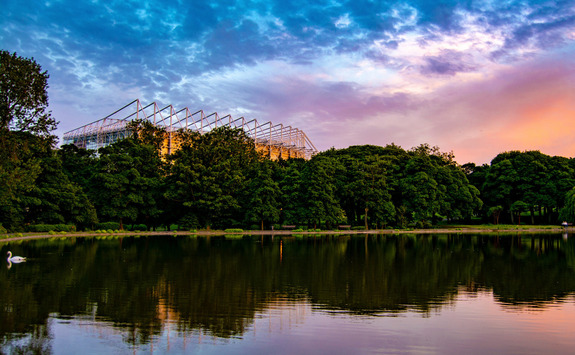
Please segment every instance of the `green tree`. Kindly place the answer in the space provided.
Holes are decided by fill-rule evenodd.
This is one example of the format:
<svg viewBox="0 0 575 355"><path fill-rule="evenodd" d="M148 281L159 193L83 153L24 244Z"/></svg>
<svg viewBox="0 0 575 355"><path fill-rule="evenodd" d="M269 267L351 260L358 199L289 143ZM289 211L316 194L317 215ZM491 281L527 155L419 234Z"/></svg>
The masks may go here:
<svg viewBox="0 0 575 355"><path fill-rule="evenodd" d="M386 224L394 217L395 209L391 201L391 196L388 190L386 171L388 167L388 162L381 157L377 156L369 156L362 162L358 162L354 172L355 178L347 187L347 191L353 194L356 198L355 204L358 209L355 214L359 216L363 212L364 222L364 226L367 230L372 223L376 228L380 224ZM363 206L363 211L360 210Z"/></svg>
<svg viewBox="0 0 575 355"><path fill-rule="evenodd" d="M482 191L487 204L491 207L496 206L501 206L504 211L509 211L512 203L520 199L518 192L515 188L519 181L519 177L510 160L508 159L503 159L503 160L492 163L486 178ZM510 216L511 221L513 224L513 217L511 213Z"/></svg>
<svg viewBox="0 0 575 355"><path fill-rule="evenodd" d="M22 58L15 53L11 54L4 50L0 50L0 130L13 130L30 132L42 136L47 136L56 128L57 123L46 110L48 106L47 83L49 76L46 71L42 72L41 66L32 59Z"/></svg>
<svg viewBox="0 0 575 355"><path fill-rule="evenodd" d="M499 225L499 219L501 212L503 209L503 207L499 205L498 206L494 206L489 208L487 214L488 212L488 215L493 217L493 223L497 225L498 223Z"/></svg>
<svg viewBox="0 0 575 355"><path fill-rule="evenodd" d="M42 171L40 155L55 144L55 138L49 134L55 128L57 124L50 114L45 112L48 104L47 87L48 73L42 72L39 65L32 59L22 58L1 49L0 54L0 221L10 230L17 230L22 228L26 213L29 204L37 202L28 194L35 188L35 181Z"/></svg>
<svg viewBox="0 0 575 355"><path fill-rule="evenodd" d="M483 204L479 197L480 193L478 189L469 182L462 169L456 165L451 163L441 165L437 167L435 178L437 182L441 198L439 202L440 206L439 214L446 217L449 220L458 220L469 219L477 212L479 212Z"/></svg>
<svg viewBox="0 0 575 355"><path fill-rule="evenodd" d="M531 216L531 223L535 223L535 211L539 211L539 215L546 215L546 221L550 223L557 217L557 213L563 206L565 195L574 184L573 169L568 159L559 157L550 157L537 151L529 151L523 152L511 151L498 154L492 161L482 189L482 194L489 206L501 205L508 212L511 223L514 223L515 215L511 208L512 204L516 201L522 201L526 204Z"/></svg>
<svg viewBox="0 0 575 355"><path fill-rule="evenodd" d="M354 146L338 150L332 149L320 154L322 155L332 157L338 160L338 170L334 170L333 174L335 178L336 196L341 207L345 212L348 224L355 225L361 225L365 227L383 225L391 222L395 219L396 209L394 205L394 196L398 189L398 175L402 170L401 163L407 154L403 149L392 144L384 147L370 145Z"/></svg>
<svg viewBox="0 0 575 355"><path fill-rule="evenodd" d="M328 156L317 155L305 164L301 172L302 182L305 219L313 223L315 229L319 223L325 222L327 229L339 222L344 216L343 210L340 207L339 202L336 196L336 181L334 176L340 168L336 159Z"/></svg>
<svg viewBox="0 0 575 355"><path fill-rule="evenodd" d="M97 207L98 215L109 220L118 220L122 229L125 222L153 224L162 211L158 207L163 194L160 190L163 172L161 156L158 148L150 144L146 144L138 138L129 137L113 144L99 149L99 158L96 163L95 172L89 183L92 187L90 194Z"/></svg>
<svg viewBox="0 0 575 355"><path fill-rule="evenodd" d="M548 164L548 171L547 178L541 192L545 197L545 206L556 206L559 211L567 204L566 195L575 185L575 168L570 162L575 160L557 156L549 157ZM551 213L547 213L546 220L541 220L541 223L554 223L553 218ZM541 211L541 206L539 206L539 214L544 215Z"/></svg>
<svg viewBox="0 0 575 355"><path fill-rule="evenodd" d="M400 182L400 186L402 193L402 204L410 211L413 218L420 226L426 226L432 223L435 216L440 210L440 200L438 184L434 177L436 168L427 152L422 150L413 150L412 155L405 167L405 175Z"/></svg>
<svg viewBox="0 0 575 355"><path fill-rule="evenodd" d="M52 150L48 150L42 158L41 162L43 167L42 171L36 180L33 188L27 196L26 222L33 224L57 224L61 223L70 224L74 224L80 228L91 227L97 222L96 210L86 194L80 186L72 182L63 170L60 156Z"/></svg>
<svg viewBox="0 0 575 355"><path fill-rule="evenodd" d="M278 183L274 180L273 171L275 163L269 160L265 160L256 166L252 175L249 181L247 192L247 197L246 216L249 221L258 223L261 230L264 230L264 223L274 223L278 222L280 215L280 192Z"/></svg>
<svg viewBox="0 0 575 355"><path fill-rule="evenodd" d="M296 225L302 223L305 219L305 206L303 184L301 176L301 171L306 162L301 158L292 158L285 161L279 160L280 172L279 184L280 196L280 214L279 223L284 224Z"/></svg>
<svg viewBox="0 0 575 355"><path fill-rule="evenodd" d="M68 144L60 147L57 152L60 158L63 170L70 180L80 186L85 191L89 191L91 188L91 178L95 173L97 158L94 150L79 148L73 144Z"/></svg>
<svg viewBox="0 0 575 355"><path fill-rule="evenodd" d="M180 218L191 219L197 219L200 225L208 227L216 226L221 227L227 227L240 224L244 216L243 207L247 205L245 190L249 187L249 174L262 157L256 150L253 139L249 138L243 130L226 127L220 127L202 135L192 132L180 134L181 148L169 157L171 163L169 176L167 182L168 187L165 196L177 206Z"/></svg>
<svg viewBox="0 0 575 355"><path fill-rule="evenodd" d="M24 221L26 208L29 198L29 193L34 189L36 180L42 171L41 160L38 155L38 150L41 150L48 142L27 132L12 132L0 129L0 220L5 228L11 231L18 230L22 228Z"/></svg>
<svg viewBox="0 0 575 355"><path fill-rule="evenodd" d="M569 222L570 223L574 223L575 221L575 188L572 189L566 193L565 200L565 204L560 213L560 220Z"/></svg>
<svg viewBox="0 0 575 355"><path fill-rule="evenodd" d="M530 207L531 207L529 204L522 201L516 201L511 205L510 209L511 213L513 213L514 217L517 217L517 224L521 224L521 214L524 212L529 211Z"/></svg>

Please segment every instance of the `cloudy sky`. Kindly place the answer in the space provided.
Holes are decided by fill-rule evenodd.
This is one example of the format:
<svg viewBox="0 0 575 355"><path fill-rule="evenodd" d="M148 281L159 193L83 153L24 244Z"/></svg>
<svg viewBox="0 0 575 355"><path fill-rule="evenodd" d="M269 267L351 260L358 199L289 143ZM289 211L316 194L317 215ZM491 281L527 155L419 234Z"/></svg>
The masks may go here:
<svg viewBox="0 0 575 355"><path fill-rule="evenodd" d="M365 144L384 145L394 143L408 149L424 142L455 154L457 162L487 163L503 150L539 150L548 155L575 156L575 0L540 1L408 0L404 1L332 0L214 1L192 0L49 0L2 0L0 48L34 59L50 74L50 110L60 123L57 135L101 118L137 98L143 101L196 110L281 123L303 129L319 150Z"/></svg>

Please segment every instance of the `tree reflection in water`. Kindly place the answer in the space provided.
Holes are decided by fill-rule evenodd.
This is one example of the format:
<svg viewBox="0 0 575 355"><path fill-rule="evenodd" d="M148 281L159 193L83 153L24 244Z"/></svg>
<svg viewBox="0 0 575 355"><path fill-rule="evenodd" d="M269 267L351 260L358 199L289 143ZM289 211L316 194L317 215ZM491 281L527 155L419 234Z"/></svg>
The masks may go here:
<svg viewBox="0 0 575 355"><path fill-rule="evenodd" d="M2 244L1 254L10 249L28 257L29 263L0 269L0 333L3 347L18 352L50 353L52 337L50 319L86 319L120 331L125 343L135 346L152 342L154 337L173 326L179 334L202 334L224 339L241 337L254 323L254 318L273 311L279 304L303 301L315 307L358 315L396 314L415 311L426 317L448 304L462 292L472 295L483 290L492 291L496 300L509 309L528 307L544 308L562 300L575 290L575 241L560 235L449 235L369 235L365 236L261 237L230 239L223 237L101 237L42 240Z"/></svg>

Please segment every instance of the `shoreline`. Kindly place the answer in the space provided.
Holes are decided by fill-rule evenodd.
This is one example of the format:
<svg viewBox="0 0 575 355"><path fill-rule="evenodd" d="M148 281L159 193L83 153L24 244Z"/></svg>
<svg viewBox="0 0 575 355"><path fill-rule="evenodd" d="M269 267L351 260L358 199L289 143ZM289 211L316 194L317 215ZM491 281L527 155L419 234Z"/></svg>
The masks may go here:
<svg viewBox="0 0 575 355"><path fill-rule="evenodd" d="M187 235L206 236L229 235L263 235L280 236L303 235L359 235L363 234L384 235L409 234L459 234L482 233L508 233L512 232L519 233L573 233L575 230L572 226L565 228L561 226L544 228L536 226L532 228L475 228L471 227L457 228L449 228L400 230L390 229L368 230L334 230L293 232L289 230L269 230L257 231L249 230L241 232L227 233L222 230L203 230L195 232L185 231L146 231L136 232L126 231L115 233L78 232L49 234L41 233L30 233L19 236L16 233L4 235L4 237L0 237L0 242L7 242L51 238L84 237L101 236L143 236L162 235L183 236Z"/></svg>

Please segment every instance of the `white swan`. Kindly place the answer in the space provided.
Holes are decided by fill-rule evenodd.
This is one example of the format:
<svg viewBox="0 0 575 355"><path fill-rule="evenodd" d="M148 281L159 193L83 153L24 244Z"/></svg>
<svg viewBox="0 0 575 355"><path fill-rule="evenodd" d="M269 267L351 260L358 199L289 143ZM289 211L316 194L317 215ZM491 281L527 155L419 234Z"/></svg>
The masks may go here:
<svg viewBox="0 0 575 355"><path fill-rule="evenodd" d="M8 256L7 261L10 263L19 263L27 261L25 257L16 256L12 256L12 252L10 251L7 252Z"/></svg>

